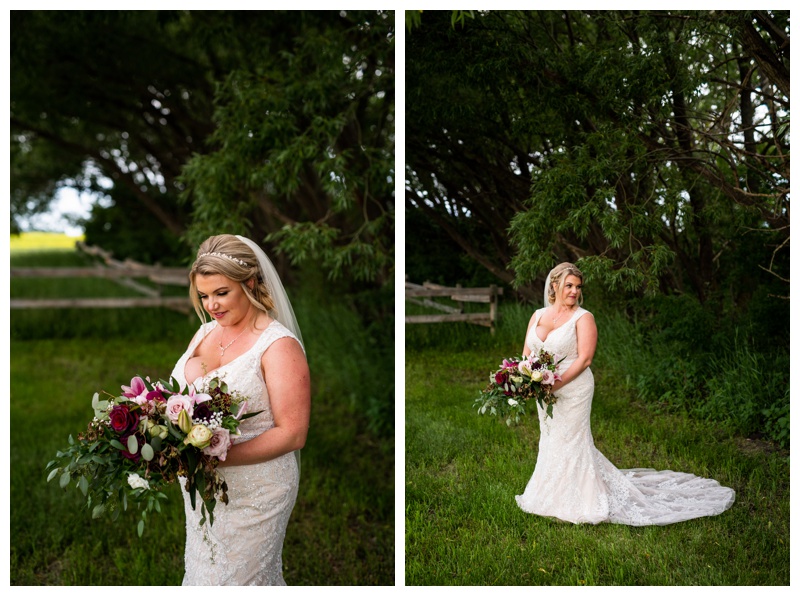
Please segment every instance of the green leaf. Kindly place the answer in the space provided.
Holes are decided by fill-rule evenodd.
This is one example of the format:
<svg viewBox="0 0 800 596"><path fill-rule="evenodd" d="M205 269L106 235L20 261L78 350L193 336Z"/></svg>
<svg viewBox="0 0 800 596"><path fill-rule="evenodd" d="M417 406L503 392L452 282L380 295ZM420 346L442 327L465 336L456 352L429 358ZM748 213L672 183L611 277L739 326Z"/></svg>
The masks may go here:
<svg viewBox="0 0 800 596"><path fill-rule="evenodd" d="M125 450L126 448L121 442L115 439L113 439L109 441L110 446L111 445L119 450Z"/></svg>
<svg viewBox="0 0 800 596"><path fill-rule="evenodd" d="M138 453L139 446L138 441L135 435L130 435L127 440L127 449L129 453L134 454Z"/></svg>
<svg viewBox="0 0 800 596"><path fill-rule="evenodd" d="M95 519L99 518L105 511L105 505L101 503L95 506L92 511L92 518Z"/></svg>
<svg viewBox="0 0 800 596"><path fill-rule="evenodd" d="M140 520L137 527L137 532L140 538L143 534L145 525L145 521L144 520Z"/></svg>
<svg viewBox="0 0 800 596"><path fill-rule="evenodd" d="M150 444L146 443L142 447L141 454L143 458L147 461L151 461L154 456L154 449Z"/></svg>
<svg viewBox="0 0 800 596"><path fill-rule="evenodd" d="M60 468L54 468L49 474L47 478L47 482L50 482L56 475L60 470Z"/></svg>
<svg viewBox="0 0 800 596"><path fill-rule="evenodd" d="M85 476L81 476L81 477L78 483L78 488L79 488L85 497L86 495L87 497L89 484L87 479Z"/></svg>
<svg viewBox="0 0 800 596"><path fill-rule="evenodd" d="M66 486L69 484L71 476L69 471L63 473L60 479L59 484L62 489L67 487Z"/></svg>

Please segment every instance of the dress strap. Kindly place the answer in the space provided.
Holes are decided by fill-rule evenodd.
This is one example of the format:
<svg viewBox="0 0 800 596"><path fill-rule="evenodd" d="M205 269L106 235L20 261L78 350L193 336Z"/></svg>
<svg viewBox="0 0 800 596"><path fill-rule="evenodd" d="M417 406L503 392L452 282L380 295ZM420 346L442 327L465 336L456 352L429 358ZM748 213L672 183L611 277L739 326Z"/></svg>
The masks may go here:
<svg viewBox="0 0 800 596"><path fill-rule="evenodd" d="M582 316L588 312L590 312L580 307L578 307L578 308L570 320L570 322L574 322L577 323L577 320Z"/></svg>

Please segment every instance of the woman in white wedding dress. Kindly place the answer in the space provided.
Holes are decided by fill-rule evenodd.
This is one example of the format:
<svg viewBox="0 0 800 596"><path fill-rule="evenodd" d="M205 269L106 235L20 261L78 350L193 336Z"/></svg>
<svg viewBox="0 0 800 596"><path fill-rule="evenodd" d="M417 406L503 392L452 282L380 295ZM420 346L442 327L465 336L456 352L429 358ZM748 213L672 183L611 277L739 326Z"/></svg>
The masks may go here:
<svg viewBox="0 0 800 596"><path fill-rule="evenodd" d="M538 409L540 432L539 450L534 472L523 494L515 497L519 507L526 512L574 523L592 523L608 522L636 526L663 525L700 517L720 514L732 506L736 495L733 490L722 486L715 480L702 478L686 473L642 468L619 470L595 448L590 425L590 416L595 382L590 367L597 341L597 330L593 315L580 307L583 275L574 265L562 262L549 273L545 286L546 306L533 314L528 327L523 354L537 353L542 349L564 358L559 367L560 380L553 387L557 400L550 419L542 408Z"/></svg>
<svg viewBox="0 0 800 596"><path fill-rule="evenodd" d="M212 320L202 325L171 373L182 385L193 384L201 393L210 377L220 376L231 389L249 397L248 411L263 411L241 423L239 429L243 436L234 441L219 469L227 484L229 504L217 503L213 524L201 524L200 498L194 509L185 490L186 536L184 585L285 585L282 569L282 548L288 522L296 500L299 478L299 451L305 443L309 423L310 403L309 373L301 336L290 304L275 269L257 244L241 236L223 235L211 237L201 244L190 274L192 300L202 321L210 313Z"/></svg>

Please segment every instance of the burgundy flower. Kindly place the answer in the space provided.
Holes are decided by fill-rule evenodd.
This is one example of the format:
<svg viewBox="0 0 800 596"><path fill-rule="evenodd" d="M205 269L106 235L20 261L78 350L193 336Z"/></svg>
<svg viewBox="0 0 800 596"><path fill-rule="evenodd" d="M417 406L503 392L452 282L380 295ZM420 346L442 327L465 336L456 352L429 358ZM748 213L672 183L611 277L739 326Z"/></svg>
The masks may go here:
<svg viewBox="0 0 800 596"><path fill-rule="evenodd" d="M161 390L156 389L151 391L146 394L146 400L149 401L155 400L162 401L166 401L164 394Z"/></svg>
<svg viewBox="0 0 800 596"><path fill-rule="evenodd" d="M498 372L495 376L495 381L498 385L502 385L507 382L508 378L508 374L505 372Z"/></svg>
<svg viewBox="0 0 800 596"><path fill-rule="evenodd" d="M194 411L192 417L195 420L208 420L211 418L212 412L211 408L208 406L207 401L199 404L194 407Z"/></svg>
<svg viewBox="0 0 800 596"><path fill-rule="evenodd" d="M138 413L131 411L127 405L118 405L113 407L110 413L110 418L111 428L121 434L131 433L137 426L139 421L139 417Z"/></svg>

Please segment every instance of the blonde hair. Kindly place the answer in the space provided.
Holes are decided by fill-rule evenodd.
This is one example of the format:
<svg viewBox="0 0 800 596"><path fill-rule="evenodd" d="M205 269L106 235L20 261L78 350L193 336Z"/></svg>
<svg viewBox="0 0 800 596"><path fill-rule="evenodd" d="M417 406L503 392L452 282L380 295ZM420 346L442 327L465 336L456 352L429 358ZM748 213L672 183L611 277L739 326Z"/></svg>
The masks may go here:
<svg viewBox="0 0 800 596"><path fill-rule="evenodd" d="M555 304L557 296L560 296L568 276L571 275L578 277L582 284L584 279L582 272L573 264L565 262L558 265L551 270L549 274L549 286L547 290L547 298L550 305ZM581 290L579 304L583 304L583 293ZM552 287L556 284L556 288Z"/></svg>
<svg viewBox="0 0 800 596"><path fill-rule="evenodd" d="M206 312L199 297L196 282L196 275L211 275L220 274L240 284L249 301L256 309L253 318L253 322L257 318L259 311L268 314L276 307L266 285L255 254L246 244L233 235L224 234L210 237L199 246L196 259L189 272L190 288L190 297L195 310L202 322L206 322ZM252 278L254 281L252 290L247 284Z"/></svg>

